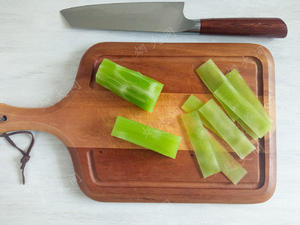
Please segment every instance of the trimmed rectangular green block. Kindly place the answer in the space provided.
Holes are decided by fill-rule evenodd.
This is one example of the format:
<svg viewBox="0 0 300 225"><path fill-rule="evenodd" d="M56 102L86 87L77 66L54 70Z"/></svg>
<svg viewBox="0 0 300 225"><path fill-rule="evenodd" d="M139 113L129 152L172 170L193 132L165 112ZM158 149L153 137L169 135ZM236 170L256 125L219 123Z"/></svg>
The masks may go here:
<svg viewBox="0 0 300 225"><path fill-rule="evenodd" d="M118 116L114 125L111 135L124 140L154 151L163 155L167 156L171 158L176 158L176 156L181 139L181 137L174 135L169 133L146 125L126 118L121 116Z"/></svg>
<svg viewBox="0 0 300 225"><path fill-rule="evenodd" d="M96 74L96 82L102 86L110 90L119 96L149 112L152 112L155 106L155 104L163 88L163 84L157 81L138 72L127 68L117 64L108 59L104 59L100 65Z"/></svg>

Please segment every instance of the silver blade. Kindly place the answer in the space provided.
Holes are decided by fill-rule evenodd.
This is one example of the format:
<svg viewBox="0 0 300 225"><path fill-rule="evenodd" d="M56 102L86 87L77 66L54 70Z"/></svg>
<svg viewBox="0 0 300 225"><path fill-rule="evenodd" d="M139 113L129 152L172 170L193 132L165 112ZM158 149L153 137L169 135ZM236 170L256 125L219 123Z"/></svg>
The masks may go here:
<svg viewBox="0 0 300 225"><path fill-rule="evenodd" d="M184 2L144 2L142 3L126 3L106 4L92 5L63 9L61 12L70 25L75 27L89 29L119 30L140 31L167 32L180 32L192 29L200 23L185 18L183 12Z"/></svg>

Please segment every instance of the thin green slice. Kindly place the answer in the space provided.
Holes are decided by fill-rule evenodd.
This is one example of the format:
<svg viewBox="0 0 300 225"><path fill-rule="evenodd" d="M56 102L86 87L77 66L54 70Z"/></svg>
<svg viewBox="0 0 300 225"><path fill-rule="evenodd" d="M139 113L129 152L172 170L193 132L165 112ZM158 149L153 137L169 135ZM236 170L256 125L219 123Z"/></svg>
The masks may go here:
<svg viewBox="0 0 300 225"><path fill-rule="evenodd" d="M199 66L196 70L197 73L201 79L207 87L212 93L225 81L226 81L226 77L224 75L218 67L213 61L214 60L210 59L209 60Z"/></svg>
<svg viewBox="0 0 300 225"><path fill-rule="evenodd" d="M193 95L190 95L189 97L182 106L181 108L186 112L190 112L195 111L199 109L200 109L200 107L204 105L204 101L203 103L200 99ZM220 137L220 135L218 133L208 121L198 112L200 117L200 118L205 126L214 133L218 136Z"/></svg>
<svg viewBox="0 0 300 225"><path fill-rule="evenodd" d="M237 122L244 130L249 136L256 140L257 138L258 140L258 136L240 119L238 119Z"/></svg>
<svg viewBox="0 0 300 225"><path fill-rule="evenodd" d="M171 158L176 158L177 151L181 140L181 137L160 130L140 123L134 121L121 116L118 116L114 125L111 135L143 147L154 151L163 155L167 156Z"/></svg>
<svg viewBox="0 0 300 225"><path fill-rule="evenodd" d="M223 107L225 111L228 115L233 121L238 121L239 119L239 117L228 107L218 98L215 96L214 96L222 106Z"/></svg>
<svg viewBox="0 0 300 225"><path fill-rule="evenodd" d="M181 108L186 112L191 112L197 110L203 105L204 105L204 101L203 103L200 99L193 95L190 95L189 97L182 106Z"/></svg>
<svg viewBox="0 0 300 225"><path fill-rule="evenodd" d="M244 177L247 172L226 150L213 136L208 133L207 133L212 149L214 152L219 166L221 170L224 174L232 183L236 184ZM200 99L193 95L191 95L186 101L182 107L182 109L186 112L191 112L200 109L200 107L204 105L204 104ZM200 112L199 115L204 125L209 128L209 129L215 133L217 133L216 131L203 116L202 118Z"/></svg>
<svg viewBox="0 0 300 225"><path fill-rule="evenodd" d="M212 98L199 109L200 114L207 119L207 120L221 136L223 140L229 144L233 150L237 153L239 157L243 159L255 149L255 147L247 138L243 132L239 130L236 126L216 103Z"/></svg>
<svg viewBox="0 0 300 225"><path fill-rule="evenodd" d="M220 172L220 168L217 161L216 157L209 141L207 132L203 126L199 115L197 111L192 112L188 113L182 115L182 119L195 153L198 162L202 172L204 178Z"/></svg>
<svg viewBox="0 0 300 225"><path fill-rule="evenodd" d="M212 60L213 59L210 59L204 63L197 68L196 72L201 79L207 87L212 93L224 82L227 82L227 79L218 67ZM217 97L215 96L217 100L218 100L225 110L226 112L233 121L236 121L239 117L228 107Z"/></svg>
<svg viewBox="0 0 300 225"><path fill-rule="evenodd" d="M217 160L222 172L233 184L237 184L247 173L247 169L246 171L237 160L235 160L233 156L216 140L213 136L209 134L209 138L212 148L215 153Z"/></svg>
<svg viewBox="0 0 300 225"><path fill-rule="evenodd" d="M261 113L256 110L253 105L250 104L246 99L242 97L230 83L224 82L214 93L217 97L233 111L251 130L260 138L264 136L271 128L271 124L268 117Z"/></svg>
<svg viewBox="0 0 300 225"><path fill-rule="evenodd" d="M269 117L264 107L259 100L247 83L244 79L236 69L235 69L230 72L226 74L226 77L231 84L237 91L241 96L245 98L248 102L252 104L257 111L263 114L267 117Z"/></svg>
<svg viewBox="0 0 300 225"><path fill-rule="evenodd" d="M140 73L129 69L115 63L107 59L103 59L103 60L98 69L96 76L96 82L102 86L110 90L119 96L149 112L152 112L163 87L163 84Z"/></svg>

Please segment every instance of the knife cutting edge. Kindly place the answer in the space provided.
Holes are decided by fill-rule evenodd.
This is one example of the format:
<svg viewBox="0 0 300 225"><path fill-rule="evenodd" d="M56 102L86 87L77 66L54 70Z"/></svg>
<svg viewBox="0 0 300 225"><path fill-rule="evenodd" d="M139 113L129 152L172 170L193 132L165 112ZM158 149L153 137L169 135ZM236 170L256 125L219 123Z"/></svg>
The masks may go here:
<svg viewBox="0 0 300 225"><path fill-rule="evenodd" d="M194 32L202 34L235 35L260 36L283 38L287 36L287 25L279 18L229 18L207 19L192 20L185 17L183 13L184 2L142 2L138 3L123 3L103 4L91 5L69 8L61 10L61 13L72 27L88 29L113 30L139 31L160 32Z"/></svg>

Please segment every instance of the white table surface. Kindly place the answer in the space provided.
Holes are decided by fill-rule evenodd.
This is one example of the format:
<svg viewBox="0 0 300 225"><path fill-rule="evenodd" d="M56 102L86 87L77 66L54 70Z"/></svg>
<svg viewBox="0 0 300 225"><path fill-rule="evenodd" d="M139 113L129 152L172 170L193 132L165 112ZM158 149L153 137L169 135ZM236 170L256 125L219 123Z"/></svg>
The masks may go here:
<svg viewBox="0 0 300 225"><path fill-rule="evenodd" d="M41 224L83 224L87 225L100 224L128 225L143 224L181 225L202 224L207 225L220 224L274 224L283 225L300 224L300 139L299 135L300 125L300 68L300 0L269 0L261 1L233 0L187 1L184 13L190 18L221 17L266 16L283 18L289 26L288 38L283 39L182 35L172 35L149 33L97 31L87 31L72 29L67 26L59 13L60 9L77 5L92 4L105 1L87 0L83 1L61 0L44 1L38 0L0 0L0 102L20 107L44 107L54 104L67 94L73 84L80 59L87 48L98 42L110 41L181 42L246 42L262 44L272 52L276 64L277 128L278 178L276 191L273 197L265 203L248 205L209 204L103 203L94 201L86 197L80 190L75 180L71 159L67 150L62 142L50 134L34 131L36 140L31 159L26 169L27 181L25 186L20 184L19 160L20 154L0 138L0 225ZM23 137L14 138L21 145L29 141Z"/></svg>

